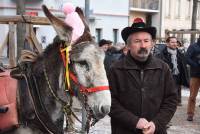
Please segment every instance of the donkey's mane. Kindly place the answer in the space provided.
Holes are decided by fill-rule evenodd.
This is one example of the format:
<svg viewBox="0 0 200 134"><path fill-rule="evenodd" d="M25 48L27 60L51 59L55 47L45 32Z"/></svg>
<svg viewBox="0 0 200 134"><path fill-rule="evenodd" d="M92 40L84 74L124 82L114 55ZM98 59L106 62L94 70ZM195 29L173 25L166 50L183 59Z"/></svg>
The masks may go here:
<svg viewBox="0 0 200 134"><path fill-rule="evenodd" d="M47 69L53 71L51 72L53 75L55 71L56 73L62 64L62 60L60 52L60 44L64 42L59 39L56 40L53 40L55 41L47 46L47 47L42 54L39 55L36 60L33 67L33 71L37 73L35 74L41 75L39 74L43 73L43 66L45 65Z"/></svg>

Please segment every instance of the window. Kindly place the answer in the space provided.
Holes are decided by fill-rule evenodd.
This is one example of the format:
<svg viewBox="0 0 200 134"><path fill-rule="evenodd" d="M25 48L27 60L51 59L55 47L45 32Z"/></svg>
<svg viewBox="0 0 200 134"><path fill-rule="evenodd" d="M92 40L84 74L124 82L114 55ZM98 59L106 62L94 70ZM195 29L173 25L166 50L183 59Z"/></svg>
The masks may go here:
<svg viewBox="0 0 200 134"><path fill-rule="evenodd" d="M120 30L116 29L113 29L113 41L115 42L113 42L115 45L118 41L118 31Z"/></svg>
<svg viewBox="0 0 200 134"><path fill-rule="evenodd" d="M165 17L170 17L170 12L171 8L170 10L171 3L171 0L165 0L166 4L165 2Z"/></svg>
<svg viewBox="0 0 200 134"><path fill-rule="evenodd" d="M181 6L181 0L176 0L175 11L175 16L176 18L180 18L180 14Z"/></svg>
<svg viewBox="0 0 200 134"><path fill-rule="evenodd" d="M100 28L96 28L96 42L99 42L102 38L102 29Z"/></svg>
<svg viewBox="0 0 200 134"><path fill-rule="evenodd" d="M159 0L148 0L148 4L147 5L148 9L153 10L160 10L158 9L159 7Z"/></svg>
<svg viewBox="0 0 200 134"><path fill-rule="evenodd" d="M135 8L141 8L140 5L141 5L140 2L141 4L140 0L132 0L132 6Z"/></svg>

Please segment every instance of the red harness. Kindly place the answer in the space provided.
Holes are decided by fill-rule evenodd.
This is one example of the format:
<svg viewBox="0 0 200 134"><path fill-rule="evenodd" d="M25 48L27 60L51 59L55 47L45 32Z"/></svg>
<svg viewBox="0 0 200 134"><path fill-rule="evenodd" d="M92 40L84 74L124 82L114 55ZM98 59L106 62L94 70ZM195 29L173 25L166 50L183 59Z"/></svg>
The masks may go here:
<svg viewBox="0 0 200 134"><path fill-rule="evenodd" d="M83 93L91 93L99 91L108 90L109 90L109 86L99 86L88 88L85 87L79 84L77 77L70 71L69 73L70 77L75 83L75 84L79 85L80 92Z"/></svg>
<svg viewBox="0 0 200 134"><path fill-rule="evenodd" d="M92 87L88 88L82 85L78 82L78 78L70 71L69 72L69 78L73 80L74 83L78 85L81 93L92 93L105 90L109 90L109 86L100 86ZM66 63L65 58L66 60L66 53L65 55L66 51L61 51L61 56L65 67L66 67ZM71 88L69 89L71 93L73 93L72 89ZM66 69L65 71L67 71Z"/></svg>

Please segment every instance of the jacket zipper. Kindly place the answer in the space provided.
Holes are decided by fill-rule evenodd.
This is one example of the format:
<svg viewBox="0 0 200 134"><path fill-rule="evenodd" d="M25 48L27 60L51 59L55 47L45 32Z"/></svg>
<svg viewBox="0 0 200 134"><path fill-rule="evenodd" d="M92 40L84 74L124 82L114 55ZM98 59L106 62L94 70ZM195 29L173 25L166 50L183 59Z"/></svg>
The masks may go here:
<svg viewBox="0 0 200 134"><path fill-rule="evenodd" d="M141 116L143 112L143 107L144 93L144 89L143 85L144 77L144 72L143 68L140 72L141 84L141 98L142 96L141 101L141 105L142 103L141 108Z"/></svg>

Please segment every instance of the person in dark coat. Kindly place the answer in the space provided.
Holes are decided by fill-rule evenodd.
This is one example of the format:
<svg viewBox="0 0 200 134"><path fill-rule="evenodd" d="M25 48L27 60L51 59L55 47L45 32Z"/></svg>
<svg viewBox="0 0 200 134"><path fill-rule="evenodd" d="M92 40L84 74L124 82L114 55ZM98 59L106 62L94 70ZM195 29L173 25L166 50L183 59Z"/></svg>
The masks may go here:
<svg viewBox="0 0 200 134"><path fill-rule="evenodd" d="M101 39L98 44L99 44L99 48L100 46L104 51L105 53L112 45L112 41L103 39Z"/></svg>
<svg viewBox="0 0 200 134"><path fill-rule="evenodd" d="M193 121L194 111L195 111L196 97L198 93L200 86L200 37L197 42L189 46L188 51L187 49L186 56L187 62L190 66L190 96L188 102L187 113L188 115L187 120L189 121Z"/></svg>
<svg viewBox="0 0 200 134"><path fill-rule="evenodd" d="M118 59L119 59L119 60L124 58L126 56L128 52L129 51L127 46L124 46L122 50L122 53Z"/></svg>
<svg viewBox="0 0 200 134"><path fill-rule="evenodd" d="M154 43L153 39L155 39L156 33L156 27L147 27L141 18L136 18L133 23L131 27L127 27L123 29L121 34L123 39L126 43L129 49L128 54L122 59L117 61L111 65L110 71L108 77L111 93L112 100L111 109L109 114L111 118L111 122L112 134L166 134L166 126L173 116L176 110L177 102L177 94L175 88L175 84L168 65L161 60L157 58L152 56L150 53Z"/></svg>
<svg viewBox="0 0 200 134"><path fill-rule="evenodd" d="M180 52L180 50L178 48L178 42L176 37L172 36L173 37L168 37L166 41L166 46L159 55L156 56L162 59L162 60L168 64L171 70L171 72L175 81L176 85L176 87L178 95L178 105L181 106L181 87L182 85L188 87L189 87L189 78L187 70L186 62L184 54Z"/></svg>
<svg viewBox="0 0 200 134"><path fill-rule="evenodd" d="M113 48L112 41L103 39L99 41L99 47L103 49L105 53L104 66L105 66L106 74L110 73L109 72L110 67L112 63L116 61L120 56L122 52L119 50L117 50L114 46Z"/></svg>

